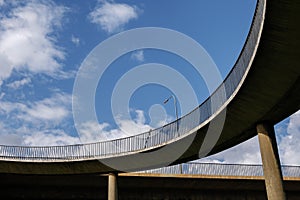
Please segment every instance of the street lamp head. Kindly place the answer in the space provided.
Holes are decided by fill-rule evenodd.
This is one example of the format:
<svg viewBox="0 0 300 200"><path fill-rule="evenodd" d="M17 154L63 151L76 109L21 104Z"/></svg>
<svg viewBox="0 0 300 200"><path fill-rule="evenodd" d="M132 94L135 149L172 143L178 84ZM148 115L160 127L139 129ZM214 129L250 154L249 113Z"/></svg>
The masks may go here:
<svg viewBox="0 0 300 200"><path fill-rule="evenodd" d="M172 94L171 96L166 99L165 99L163 103L166 104L172 97L175 98Z"/></svg>
<svg viewBox="0 0 300 200"><path fill-rule="evenodd" d="M165 99L163 103L166 104L169 100L171 98L166 98L168 99Z"/></svg>

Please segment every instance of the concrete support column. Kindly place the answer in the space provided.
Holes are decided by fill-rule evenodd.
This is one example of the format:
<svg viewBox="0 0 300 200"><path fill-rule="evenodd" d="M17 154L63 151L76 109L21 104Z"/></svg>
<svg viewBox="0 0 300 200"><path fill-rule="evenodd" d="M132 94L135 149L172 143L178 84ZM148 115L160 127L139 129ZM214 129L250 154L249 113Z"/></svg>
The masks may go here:
<svg viewBox="0 0 300 200"><path fill-rule="evenodd" d="M283 180L281 171L281 167L279 157L275 134L274 127L265 123L261 124L258 124L256 128L258 133L259 143L263 166L267 196L269 200L285 200L285 194L283 188Z"/></svg>
<svg viewBox="0 0 300 200"><path fill-rule="evenodd" d="M118 200L117 179L117 174L115 173L110 173L108 176L108 200Z"/></svg>

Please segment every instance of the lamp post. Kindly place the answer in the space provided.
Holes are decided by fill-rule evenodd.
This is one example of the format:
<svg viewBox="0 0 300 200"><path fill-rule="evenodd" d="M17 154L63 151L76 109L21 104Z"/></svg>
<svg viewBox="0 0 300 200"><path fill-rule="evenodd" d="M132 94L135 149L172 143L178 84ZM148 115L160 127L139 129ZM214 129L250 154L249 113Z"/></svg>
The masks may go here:
<svg viewBox="0 0 300 200"><path fill-rule="evenodd" d="M171 96L166 99L165 99L163 103L165 104L172 98L173 98L175 111L176 117L176 121L178 121L178 115L177 104L176 97L173 95L171 95Z"/></svg>
<svg viewBox="0 0 300 200"><path fill-rule="evenodd" d="M173 95L171 95L171 96L166 99L165 99L163 103L166 104L172 97L174 102L174 106L176 117L176 128L178 132L178 113L177 104L176 97ZM182 164L179 165L180 173L181 174L183 174L183 168ZM179 132L178 135L179 137Z"/></svg>
<svg viewBox="0 0 300 200"><path fill-rule="evenodd" d="M177 104L176 97L173 95L171 95L171 96L166 99L165 99L163 103L166 104L172 97L174 102L174 106L176 117L176 129L178 132L178 113ZM179 132L178 135L179 137Z"/></svg>

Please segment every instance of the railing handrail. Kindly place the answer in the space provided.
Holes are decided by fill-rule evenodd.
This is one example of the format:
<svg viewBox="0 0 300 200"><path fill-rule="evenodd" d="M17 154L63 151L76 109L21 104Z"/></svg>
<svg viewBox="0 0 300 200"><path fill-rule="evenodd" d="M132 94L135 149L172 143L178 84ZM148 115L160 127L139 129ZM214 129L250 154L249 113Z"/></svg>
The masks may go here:
<svg viewBox="0 0 300 200"><path fill-rule="evenodd" d="M262 164L240 164L218 163L210 163L192 162L188 162L190 163L185 163L172 166L165 167L156 169L146 170L135 172L134 173L157 174L175 174L198 175L204 175L225 176L244 176L248 177L253 176L263 177L263 168ZM284 177L300 177L300 165L281 165L281 170Z"/></svg>

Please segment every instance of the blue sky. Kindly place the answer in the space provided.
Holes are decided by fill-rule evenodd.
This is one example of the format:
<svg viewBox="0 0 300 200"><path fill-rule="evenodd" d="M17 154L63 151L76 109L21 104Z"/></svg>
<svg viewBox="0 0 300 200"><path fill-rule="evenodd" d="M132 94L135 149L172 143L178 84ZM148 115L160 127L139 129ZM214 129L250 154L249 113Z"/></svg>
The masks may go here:
<svg viewBox="0 0 300 200"><path fill-rule="evenodd" d="M234 0L222 1L218 0L168 1L156 2L152 0L140 1L127 0L111 1L107 0L73 1L69 0L59 1L16 1L0 0L0 144L21 145L57 145L72 144L80 142L74 124L72 112L72 100L73 86L76 75L83 61L98 44L120 32L136 28L147 27L159 27L171 29L182 33L196 40L208 53L214 61L224 79L235 62L244 44L253 15L256 1L250 0ZM148 63L160 63L168 66L176 70L188 79L197 96L196 106L209 96L209 92L203 79L197 75L191 66L186 61L171 53L152 49L143 49L121 56L111 64L99 81L95 96L95 106L98 122L87 123L82 129L86 141L94 141L105 138L125 137L120 129L130 130L131 134L136 134L162 125L175 119L174 108L172 102L163 105L163 100L172 94L169 88L154 84L143 85L133 93L127 106L133 121L138 128L132 126L127 120L122 120L117 125L111 110L111 99L114 88L118 80L136 66ZM284 164L300 164L295 155L300 151L300 113L298 112L276 126L281 157ZM210 162L260 163L257 137L246 142L225 152L203 160ZM160 116L156 119L149 117L149 110ZM101 134L100 138L96 126L101 128Z"/></svg>

